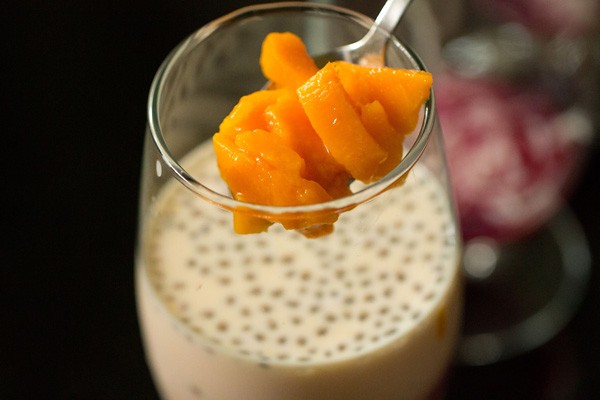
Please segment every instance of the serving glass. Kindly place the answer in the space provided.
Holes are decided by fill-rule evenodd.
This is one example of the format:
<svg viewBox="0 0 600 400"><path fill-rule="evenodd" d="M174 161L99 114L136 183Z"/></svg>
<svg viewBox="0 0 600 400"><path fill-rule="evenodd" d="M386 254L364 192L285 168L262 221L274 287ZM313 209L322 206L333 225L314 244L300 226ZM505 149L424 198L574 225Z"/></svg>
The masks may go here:
<svg viewBox="0 0 600 400"><path fill-rule="evenodd" d="M432 96L423 107L415 132L407 136L404 159L387 176L369 185L352 184L353 194L330 202L306 206L280 207L243 203L233 199L219 174L211 142L212 135L240 97L266 86L258 63L262 40L271 31L291 31L301 37L312 55L361 39L373 21L357 12L331 5L292 2L246 7L209 23L184 40L166 59L157 73L150 92L140 199L139 229L135 273L139 318L149 367L161 398L170 399L266 400L271 399L417 399L441 397L459 336L462 305L460 246L439 125ZM327 215L338 217L333 233L313 239L275 223L266 233L243 235L233 233L232 214L233 210L264 218L289 221ZM382 30L387 39L385 65L398 68L425 69L415 52Z"/></svg>

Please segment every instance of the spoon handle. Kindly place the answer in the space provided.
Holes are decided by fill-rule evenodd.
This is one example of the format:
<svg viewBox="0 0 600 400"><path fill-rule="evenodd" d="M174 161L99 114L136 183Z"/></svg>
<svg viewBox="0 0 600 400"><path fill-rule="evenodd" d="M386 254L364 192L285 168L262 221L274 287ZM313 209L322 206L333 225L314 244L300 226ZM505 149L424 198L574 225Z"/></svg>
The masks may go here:
<svg viewBox="0 0 600 400"><path fill-rule="evenodd" d="M394 31L406 9L410 4L413 0L387 0L377 17L374 24L373 28L379 28L391 33Z"/></svg>

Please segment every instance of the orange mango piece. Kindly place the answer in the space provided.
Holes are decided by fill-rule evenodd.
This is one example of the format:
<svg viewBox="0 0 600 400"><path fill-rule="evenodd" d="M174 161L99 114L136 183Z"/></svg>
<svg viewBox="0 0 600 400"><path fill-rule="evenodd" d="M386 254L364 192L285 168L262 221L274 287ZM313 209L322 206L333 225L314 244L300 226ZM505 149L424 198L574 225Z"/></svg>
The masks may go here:
<svg viewBox="0 0 600 400"><path fill-rule="evenodd" d="M361 120L367 130L381 147L387 150L388 154L388 158L380 165L374 177L378 179L384 176L392 170L401 160L403 156L403 145L404 135L400 134L391 124L385 110L379 101L375 100L362 106L360 114Z"/></svg>
<svg viewBox="0 0 600 400"><path fill-rule="evenodd" d="M432 76L429 72L385 67L374 68L357 65L342 61L335 61L334 67L344 88L357 108L376 100L380 102L384 108L392 125L400 134L405 135L413 131L418 121L420 108L429 97L432 84Z"/></svg>
<svg viewBox="0 0 600 400"><path fill-rule="evenodd" d="M371 182L374 178L379 167L388 157L387 153L373 138L365 128L358 113L343 87L331 62L320 70L297 90L299 100L314 129L336 161L343 165L353 177L364 182Z"/></svg>
<svg viewBox="0 0 600 400"><path fill-rule="evenodd" d="M351 177L344 167L337 162L331 155L313 128L300 103L295 93L290 91L281 95L274 104L270 105L266 111L266 117L272 130L292 149L298 153L305 161L306 169L303 177L317 182L335 199L351 193L348 184Z"/></svg>
<svg viewBox="0 0 600 400"><path fill-rule="evenodd" d="M263 74L276 88L285 87L295 89L301 85L308 79L318 71L318 69L314 61L309 55L304 44L300 38L294 34L287 32L272 32L266 36L262 45L260 59L260 64Z"/></svg>
<svg viewBox="0 0 600 400"><path fill-rule="evenodd" d="M221 123L219 127L219 133L227 135L232 138L238 133L250 130L259 129L268 130L268 123L264 116L265 109L270 105L276 102L280 92L277 90L261 90L241 97L239 101Z"/></svg>
<svg viewBox="0 0 600 400"><path fill-rule="evenodd" d="M233 138L226 134L218 133L213 136L213 146L215 150L220 171L235 199L249 203L279 206L302 205L318 203L329 201L333 198L316 182L302 178L305 167L304 160L292 150L274 133L262 130L240 132ZM243 210L234 211L234 229L239 233L254 233L266 230L273 220L250 215ZM293 229L306 227L315 223L300 220L289 217L289 226Z"/></svg>

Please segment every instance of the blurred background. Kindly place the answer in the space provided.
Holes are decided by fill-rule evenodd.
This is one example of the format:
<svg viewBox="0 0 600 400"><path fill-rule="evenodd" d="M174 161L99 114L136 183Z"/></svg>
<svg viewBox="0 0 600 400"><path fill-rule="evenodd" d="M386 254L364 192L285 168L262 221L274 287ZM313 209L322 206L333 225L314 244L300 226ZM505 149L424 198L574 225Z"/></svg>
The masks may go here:
<svg viewBox="0 0 600 400"><path fill-rule="evenodd" d="M2 119L5 146L2 156L5 174L3 218L8 243L4 246L8 261L3 264L1 282L0 399L150 399L157 398L144 359L137 323L133 287L133 255L137 218L137 201L142 145L146 119L146 100L152 77L169 51L194 30L217 17L252 2L238 0L218 2L174 0L72 2L63 0L49 2L28 0L5 6L2 14L4 37L2 93L5 98ZM511 359L480 367L457 365L449 379L449 399L592 399L600 397L600 312L600 212L600 156L598 152L598 81L600 49L597 0L470 1L431 1L435 23L422 21L417 9L406 16L414 30L399 30L423 52L426 63L445 77L448 55L441 46L466 33L463 26L489 27L484 38L498 44L498 32L492 29L510 20L528 28L526 36L510 36L493 60L514 60L491 72L489 57L477 57L480 69L470 72L469 79L481 78L487 72L515 78L515 70L549 77L563 102L581 104L589 119L576 119L580 132L558 142L584 144L584 149L553 155L548 179L566 179L567 204L581 224L592 256L592 268L582 302L567 326L542 347ZM544 44L550 42L568 53L552 53L559 72L561 77L531 68L529 55L539 53L539 37ZM335 3L375 17L384 0L341 0ZM559 172L574 162L573 173L564 178ZM573 81L586 90L574 91ZM461 52L461 61L474 54Z"/></svg>

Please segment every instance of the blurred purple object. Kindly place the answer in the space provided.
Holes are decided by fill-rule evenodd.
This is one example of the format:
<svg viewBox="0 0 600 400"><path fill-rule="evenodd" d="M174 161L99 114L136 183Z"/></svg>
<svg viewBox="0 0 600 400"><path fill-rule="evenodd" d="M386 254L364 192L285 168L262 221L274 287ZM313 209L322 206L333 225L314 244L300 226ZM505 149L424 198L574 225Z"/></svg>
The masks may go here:
<svg viewBox="0 0 600 400"><path fill-rule="evenodd" d="M470 0L479 12L485 15L492 16L497 20L519 22L531 30L541 34L555 34L560 33L572 36L583 36L597 28L600 15L600 2L596 0Z"/></svg>
<svg viewBox="0 0 600 400"><path fill-rule="evenodd" d="M438 75L436 82L437 107L445 138L449 165L465 240L480 236L490 237L501 242L516 240L538 228L563 205L563 199L570 189L592 136L592 127L587 115L576 108L560 110L548 94L539 89L532 89L482 77L464 77L451 72Z"/></svg>

